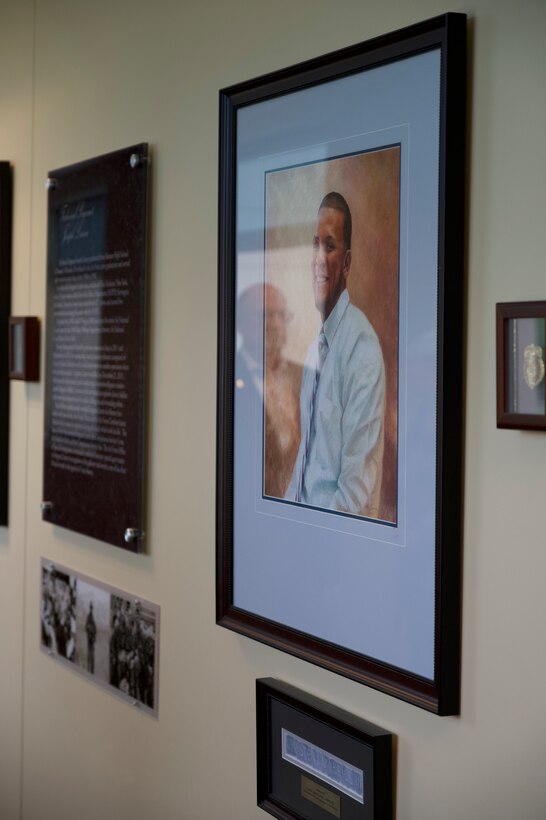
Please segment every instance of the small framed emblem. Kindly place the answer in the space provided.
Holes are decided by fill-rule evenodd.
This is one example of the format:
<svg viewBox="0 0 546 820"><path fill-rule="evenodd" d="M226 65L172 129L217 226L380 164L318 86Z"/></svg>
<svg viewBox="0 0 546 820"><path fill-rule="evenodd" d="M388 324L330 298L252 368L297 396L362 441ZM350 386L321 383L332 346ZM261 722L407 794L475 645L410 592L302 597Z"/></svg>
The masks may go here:
<svg viewBox="0 0 546 820"><path fill-rule="evenodd" d="M545 366L546 318L546 301L503 303L497 304L496 315L497 365L497 427L501 428L546 430Z"/></svg>

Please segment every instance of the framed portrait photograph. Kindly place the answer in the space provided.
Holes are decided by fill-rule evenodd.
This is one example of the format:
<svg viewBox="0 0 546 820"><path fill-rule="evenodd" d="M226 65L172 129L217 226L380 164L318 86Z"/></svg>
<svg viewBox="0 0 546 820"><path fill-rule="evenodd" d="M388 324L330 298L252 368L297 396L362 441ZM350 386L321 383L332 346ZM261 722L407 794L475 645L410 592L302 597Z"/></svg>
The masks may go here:
<svg viewBox="0 0 546 820"><path fill-rule="evenodd" d="M12 221L12 170L9 161L0 161L0 525L5 526L8 522L8 482L9 460L9 416L8 341L9 336L8 325L10 312L11 290Z"/></svg>
<svg viewBox="0 0 546 820"><path fill-rule="evenodd" d="M452 715L459 710L461 430L461 358L464 261L464 172L466 69L466 16L449 14L220 91L218 426L217 475L217 623L435 712Z"/></svg>
<svg viewBox="0 0 546 820"><path fill-rule="evenodd" d="M392 788L392 735L388 731L282 682L269 678L256 680L257 774L257 802L260 807L275 817L285 820L321 820L329 816L351 820L391 820L393 799Z"/></svg>
<svg viewBox="0 0 546 820"><path fill-rule="evenodd" d="M497 427L504 428L538 430L546 430L545 373L546 302L542 301L533 302L497 303L496 310L497 377Z"/></svg>

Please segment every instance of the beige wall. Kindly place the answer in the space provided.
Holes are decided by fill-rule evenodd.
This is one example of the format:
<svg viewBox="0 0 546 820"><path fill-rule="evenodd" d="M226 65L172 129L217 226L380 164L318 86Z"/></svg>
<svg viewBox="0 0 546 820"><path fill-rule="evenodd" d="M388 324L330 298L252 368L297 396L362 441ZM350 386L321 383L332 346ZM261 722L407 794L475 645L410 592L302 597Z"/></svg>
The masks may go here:
<svg viewBox="0 0 546 820"><path fill-rule="evenodd" d="M135 556L40 521L44 385L11 384L10 527L0 529L0 817L4 820L148 820L248 820L265 816L255 805L254 681L257 676L276 676L390 729L397 736L396 803L398 820L514 819L543 820L546 815L545 741L546 723L544 625L546 621L544 507L546 435L495 429L494 305L498 301L546 298L545 257L546 6L542 0L482 0L450 7L470 14L470 133L468 235L462 712L460 718L440 718L214 626L214 545L217 145L217 89L446 11L441 1L299 0L215 0L149 3L145 0L0 0L0 158L12 160L15 169L14 286L12 313L45 315L46 196L44 182L48 170L139 141L150 141L154 154L150 379L149 556ZM41 555L156 602L162 606L160 720L143 716L39 652L39 568Z"/></svg>

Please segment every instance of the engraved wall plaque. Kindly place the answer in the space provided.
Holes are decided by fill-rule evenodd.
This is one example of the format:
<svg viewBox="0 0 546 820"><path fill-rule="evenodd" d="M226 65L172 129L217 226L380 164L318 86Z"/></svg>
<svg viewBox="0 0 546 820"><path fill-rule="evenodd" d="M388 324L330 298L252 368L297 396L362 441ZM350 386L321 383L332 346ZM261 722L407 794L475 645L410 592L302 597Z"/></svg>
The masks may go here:
<svg viewBox="0 0 546 820"><path fill-rule="evenodd" d="M143 530L144 426L145 390L148 144L141 144L50 172L48 180L48 235L45 434L44 439L44 476L42 513L44 520L133 551L141 550Z"/></svg>

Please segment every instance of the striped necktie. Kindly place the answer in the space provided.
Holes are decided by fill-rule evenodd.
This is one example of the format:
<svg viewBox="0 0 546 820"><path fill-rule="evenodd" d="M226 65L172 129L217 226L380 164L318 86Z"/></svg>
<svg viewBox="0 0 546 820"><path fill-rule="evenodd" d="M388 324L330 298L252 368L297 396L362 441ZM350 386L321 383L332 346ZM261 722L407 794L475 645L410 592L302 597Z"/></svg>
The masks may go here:
<svg viewBox="0 0 546 820"><path fill-rule="evenodd" d="M295 499L296 502L301 502L306 464L309 453L309 448L313 422L315 399L320 375L328 350L328 342L322 329L318 338L318 357L312 389L308 405L308 422L305 437L305 442L302 454L302 458L298 478L298 484Z"/></svg>

